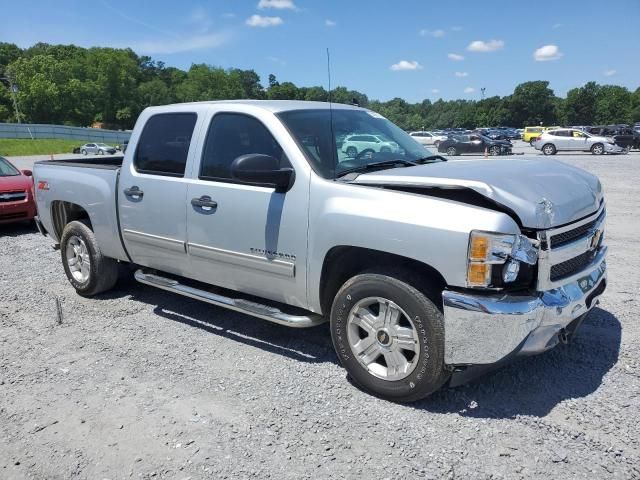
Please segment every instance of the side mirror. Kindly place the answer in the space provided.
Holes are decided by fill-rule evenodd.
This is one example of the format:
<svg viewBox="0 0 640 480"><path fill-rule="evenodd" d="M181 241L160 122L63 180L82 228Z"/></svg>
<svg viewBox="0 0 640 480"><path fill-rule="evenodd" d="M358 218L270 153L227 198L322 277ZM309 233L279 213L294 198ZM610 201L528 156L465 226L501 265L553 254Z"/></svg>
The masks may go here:
<svg viewBox="0 0 640 480"><path fill-rule="evenodd" d="M278 160L272 156L261 154L247 154L236 158L231 165L231 174L232 178L245 182L264 186L275 187L276 192L283 193L289 190L293 185L295 177L295 171L291 168L280 168Z"/></svg>
<svg viewBox="0 0 640 480"><path fill-rule="evenodd" d="M31 177L32 177L33 174L31 170L25 169L20 171L22 172L21 173L26 176Z"/></svg>

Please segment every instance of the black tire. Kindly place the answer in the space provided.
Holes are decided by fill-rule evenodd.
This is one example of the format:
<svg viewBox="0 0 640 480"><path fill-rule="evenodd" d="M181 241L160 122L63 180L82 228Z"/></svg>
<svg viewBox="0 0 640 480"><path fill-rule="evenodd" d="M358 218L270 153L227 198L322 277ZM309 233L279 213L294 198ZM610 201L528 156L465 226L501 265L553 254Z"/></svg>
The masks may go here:
<svg viewBox="0 0 640 480"><path fill-rule="evenodd" d="M550 144L545 144L541 149L544 155L554 155L558 152L557 151L556 147L552 144L548 143Z"/></svg>
<svg viewBox="0 0 640 480"><path fill-rule="evenodd" d="M88 153L86 149L82 149L81 152L81 154L86 156Z"/></svg>
<svg viewBox="0 0 640 480"><path fill-rule="evenodd" d="M491 148L490 146L489 153L490 155L495 156L500 155L501 151L499 146L492 146Z"/></svg>
<svg viewBox="0 0 640 480"><path fill-rule="evenodd" d="M332 306L330 324L332 339L340 364L344 367L354 384L373 395L395 402L412 402L423 398L438 390L449 379L449 373L444 366L444 318L442 313L425 294L403 279L402 273L380 271L380 273L365 273L355 276L346 282L337 293ZM347 323L352 307L361 300L370 297L380 297L390 300L400 306L411 320L419 339L418 343L419 353L417 364L411 373L404 378L392 381L379 378L368 371L354 355L349 343L347 331Z"/></svg>
<svg viewBox="0 0 640 480"><path fill-rule="evenodd" d="M112 289L118 280L118 262L111 258L105 257L100 250L97 240L93 232L89 226L89 222L85 220L69 222L65 227L61 236L60 245L61 257L65 272L69 281L79 295L84 296L92 296L108 290ZM84 281L80 281L73 277L66 255L67 248L69 241L72 237L77 237L85 243L88 251L90 262L88 278Z"/></svg>
<svg viewBox="0 0 640 480"><path fill-rule="evenodd" d="M346 150L346 155L350 158L354 158L357 156L357 152L358 153L356 148L352 146L349 146Z"/></svg>
<svg viewBox="0 0 640 480"><path fill-rule="evenodd" d="M603 155L605 152L604 145L601 143L597 143L593 145L590 150L592 154L597 155Z"/></svg>
<svg viewBox="0 0 640 480"><path fill-rule="evenodd" d="M457 149L454 147L448 147L446 150L447 155L451 156L455 156L458 155Z"/></svg>
<svg viewBox="0 0 640 480"><path fill-rule="evenodd" d="M99 155L103 155L106 153L102 150L98 150L97 154Z"/></svg>
<svg viewBox="0 0 640 480"><path fill-rule="evenodd" d="M391 153L391 149L388 147L382 147L380 150L381 153Z"/></svg>

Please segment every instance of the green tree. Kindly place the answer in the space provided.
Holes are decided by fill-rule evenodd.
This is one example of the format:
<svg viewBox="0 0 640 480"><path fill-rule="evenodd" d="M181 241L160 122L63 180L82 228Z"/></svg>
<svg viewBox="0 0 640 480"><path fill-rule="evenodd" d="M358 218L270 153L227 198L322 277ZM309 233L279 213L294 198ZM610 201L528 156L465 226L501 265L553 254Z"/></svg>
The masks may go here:
<svg viewBox="0 0 640 480"><path fill-rule="evenodd" d="M632 116L632 96L628 89L624 87L611 85L606 85L601 87L597 98L596 111L596 123L603 124L607 124L630 123Z"/></svg>
<svg viewBox="0 0 640 480"><path fill-rule="evenodd" d="M549 81L533 81L520 84L515 89L513 94L507 101L512 112L511 119L512 126L521 127L527 125L537 125L541 123L545 125L555 125L557 122L557 114L554 101L555 96L553 90L549 89Z"/></svg>
<svg viewBox="0 0 640 480"><path fill-rule="evenodd" d="M600 92L600 86L595 82L589 82L581 87L572 89L567 92L567 96L564 108L567 123L571 125L590 125L595 122L596 114L596 105Z"/></svg>

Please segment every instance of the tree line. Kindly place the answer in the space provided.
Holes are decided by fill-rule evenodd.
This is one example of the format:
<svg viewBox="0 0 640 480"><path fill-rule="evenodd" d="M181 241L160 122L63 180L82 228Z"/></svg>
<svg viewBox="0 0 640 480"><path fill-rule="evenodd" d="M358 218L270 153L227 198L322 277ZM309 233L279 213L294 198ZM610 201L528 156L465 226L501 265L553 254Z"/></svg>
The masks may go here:
<svg viewBox="0 0 640 480"><path fill-rule="evenodd" d="M148 106L193 101L248 98L253 99L285 99L327 101L330 95L323 86L301 87L289 82L279 82L274 75L269 75L267 85L263 85L259 76L254 70L226 69L205 64L194 64L186 71L166 65L147 56L139 56L130 49L98 48L84 48L72 45L51 45L42 42L24 50L11 43L0 43L0 110L0 122L16 122L16 117L9 80L17 87L16 95L22 122L86 126L99 122L110 128L131 128L140 112ZM385 102L369 99L366 94L340 86L331 90L331 100L337 103L355 103L378 112L406 130L491 126L560 125L626 124L640 121L640 87L633 92L625 87L589 82L568 92L566 98L556 96L547 81L530 81L518 85L512 94L504 97L495 96L480 100L424 100L418 103L410 103L399 97Z"/></svg>

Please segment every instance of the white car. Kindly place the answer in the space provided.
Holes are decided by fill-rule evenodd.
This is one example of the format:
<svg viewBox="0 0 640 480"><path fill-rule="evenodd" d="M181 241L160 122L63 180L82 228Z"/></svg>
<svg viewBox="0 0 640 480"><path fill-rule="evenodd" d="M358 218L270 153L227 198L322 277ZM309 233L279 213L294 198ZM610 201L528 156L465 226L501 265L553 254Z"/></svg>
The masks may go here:
<svg viewBox="0 0 640 480"><path fill-rule="evenodd" d="M445 141L448 137L444 135L439 135L433 132L425 131L416 131L409 133L415 140L424 145L433 145L438 146L440 142Z"/></svg>
<svg viewBox="0 0 640 480"><path fill-rule="evenodd" d="M342 145L342 152L346 154L349 158L354 158L359 155L366 152L375 153L385 152L392 153L396 153L399 151L399 147L397 143L389 140L384 137L379 135L361 134L354 134L346 137Z"/></svg>
<svg viewBox="0 0 640 480"><path fill-rule="evenodd" d="M541 134L535 141L533 145L536 150L539 150L546 155L553 155L560 151L590 151L592 154L599 155L606 153L623 153L625 150L621 147L613 143L613 139L605 137L593 135L578 129L564 128L549 130Z"/></svg>

